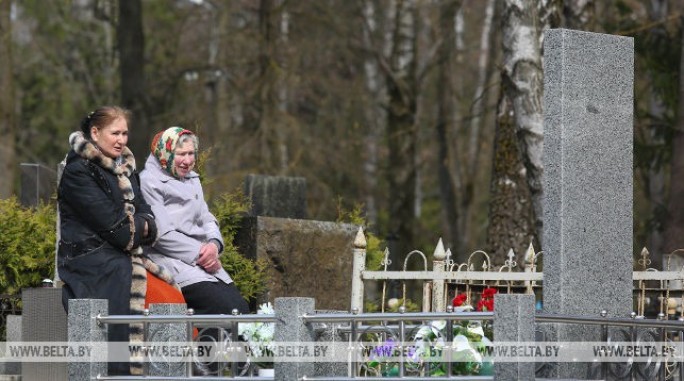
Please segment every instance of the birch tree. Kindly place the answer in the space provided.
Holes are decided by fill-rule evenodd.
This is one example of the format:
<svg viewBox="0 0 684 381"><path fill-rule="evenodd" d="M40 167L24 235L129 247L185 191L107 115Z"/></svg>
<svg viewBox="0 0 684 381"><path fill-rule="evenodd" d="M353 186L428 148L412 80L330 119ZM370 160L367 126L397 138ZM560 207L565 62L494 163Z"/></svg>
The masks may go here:
<svg viewBox="0 0 684 381"><path fill-rule="evenodd" d="M375 55L370 52L376 52L375 36L378 30L378 12L373 1L365 1L361 4L362 24L362 44L365 53L363 63L365 87L370 96L376 102L368 102L364 110L367 129L364 139L365 154L363 160L363 173L365 192L365 204L366 216L368 224L377 230L378 224L378 207L375 195L378 185L379 142L382 132L382 128L386 122L386 112L382 106L386 103L386 89L383 76L381 74L378 61ZM384 44L380 43L380 52Z"/></svg>
<svg viewBox="0 0 684 381"><path fill-rule="evenodd" d="M539 10L535 0L513 1L506 0L503 4L502 18L503 64L501 72L501 92L497 112L497 121L491 190L490 217L488 233L488 246L500 263L510 247L520 256L531 241L539 248L539 236L542 226L542 188L541 184L543 139L541 105L543 84L540 49L540 29Z"/></svg>

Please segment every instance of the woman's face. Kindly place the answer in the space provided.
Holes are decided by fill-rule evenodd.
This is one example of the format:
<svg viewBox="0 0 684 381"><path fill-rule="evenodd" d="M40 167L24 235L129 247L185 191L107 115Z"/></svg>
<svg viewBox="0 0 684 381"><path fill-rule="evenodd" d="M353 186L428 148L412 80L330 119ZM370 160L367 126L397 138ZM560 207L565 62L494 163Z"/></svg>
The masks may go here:
<svg viewBox="0 0 684 381"><path fill-rule="evenodd" d="M115 121L108 125L99 129L93 126L91 129L91 138L96 144L104 155L114 159L120 156L126 146L128 139L128 126L126 120L123 118L117 118Z"/></svg>
<svg viewBox="0 0 684 381"><path fill-rule="evenodd" d="M179 146L174 150L174 165L176 174L181 178L185 177L194 167L195 161L195 150L194 143L190 140L188 140Z"/></svg>

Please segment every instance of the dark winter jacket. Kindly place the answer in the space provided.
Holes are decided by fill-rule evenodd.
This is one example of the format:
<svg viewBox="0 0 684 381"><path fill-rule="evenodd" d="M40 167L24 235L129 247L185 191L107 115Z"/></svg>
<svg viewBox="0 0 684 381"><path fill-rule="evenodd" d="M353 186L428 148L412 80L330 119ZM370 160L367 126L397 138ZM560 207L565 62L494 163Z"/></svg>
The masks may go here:
<svg viewBox="0 0 684 381"><path fill-rule="evenodd" d="M66 164L58 188L58 196L60 211L60 239L58 251L58 272L60 279L64 281L63 303L68 310L68 299L77 298L90 298L109 299L109 314L128 314L130 310L129 302L131 293L131 258L125 250L131 239L131 223L124 211L124 200L117 178L114 174L92 162L83 158L72 150L67 157ZM129 177L134 193L135 216L135 233L133 239L133 247L152 243L143 238L144 224L147 220L149 229L156 229L150 206L145 202L140 191L137 173ZM123 340L128 335L121 335L118 339Z"/></svg>

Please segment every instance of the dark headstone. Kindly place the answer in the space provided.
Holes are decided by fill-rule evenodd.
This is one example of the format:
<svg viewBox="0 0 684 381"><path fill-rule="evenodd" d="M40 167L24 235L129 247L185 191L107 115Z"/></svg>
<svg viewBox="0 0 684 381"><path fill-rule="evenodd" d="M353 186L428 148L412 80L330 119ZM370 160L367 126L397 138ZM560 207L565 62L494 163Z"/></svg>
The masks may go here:
<svg viewBox="0 0 684 381"><path fill-rule="evenodd" d="M31 207L37 206L40 202L47 203L55 192L57 181L57 176L56 171L39 164L27 163L20 163L21 183L21 188L20 201L23 206Z"/></svg>
<svg viewBox="0 0 684 381"><path fill-rule="evenodd" d="M251 200L252 206L249 215L260 216L303 219L307 218L306 205L306 179L301 177L291 177L256 175L251 174L246 177L244 187L244 193Z"/></svg>
<svg viewBox="0 0 684 381"><path fill-rule="evenodd" d="M277 297L308 297L315 298L317 304L321 309L348 310L350 305L350 297L352 266L352 244L359 226L331 222L265 217L245 217L235 239L235 243L242 254L252 259L264 259L270 262L268 292L265 298L272 300Z"/></svg>
<svg viewBox="0 0 684 381"><path fill-rule="evenodd" d="M58 288L32 288L23 290L22 295L23 306L22 317L22 340L26 342L67 342L67 316L62 303L62 290ZM28 381L61 380L67 380L67 362L48 362L44 363L34 362L27 362L22 364L22 380Z"/></svg>

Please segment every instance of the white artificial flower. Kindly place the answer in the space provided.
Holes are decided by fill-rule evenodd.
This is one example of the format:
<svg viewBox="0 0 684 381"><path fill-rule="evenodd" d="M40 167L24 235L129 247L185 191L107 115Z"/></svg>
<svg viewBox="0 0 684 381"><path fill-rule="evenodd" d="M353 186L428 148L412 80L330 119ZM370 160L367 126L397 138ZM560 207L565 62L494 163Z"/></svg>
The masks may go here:
<svg viewBox="0 0 684 381"><path fill-rule="evenodd" d="M456 352L457 352L470 349L470 343L467 337L463 335L459 334L453 338L452 347Z"/></svg>
<svg viewBox="0 0 684 381"><path fill-rule="evenodd" d="M463 305L465 306L461 306L453 307L453 311L456 312L468 312L474 310L474 308L470 305Z"/></svg>
<svg viewBox="0 0 684 381"><path fill-rule="evenodd" d="M471 347L470 343L467 337L460 334L453 338L452 347L455 356L461 361L467 359L471 361L481 363L483 358L481 354L478 351Z"/></svg>
<svg viewBox="0 0 684 381"><path fill-rule="evenodd" d="M470 327L472 326L470 326L467 328L468 332L476 334L484 338L485 336L483 328L480 324L479 326Z"/></svg>
<svg viewBox="0 0 684 381"><path fill-rule="evenodd" d="M442 330L446 327L446 320L439 320L437 321L431 321L431 327L438 332Z"/></svg>
<svg viewBox="0 0 684 381"><path fill-rule="evenodd" d="M268 351L273 352L275 348L275 344L273 343L275 324L273 323L254 322L252 323L240 323L238 326L238 333L248 342L251 353L255 357L260 357L268 355ZM274 314L273 304L269 303L260 304L257 314Z"/></svg>
<svg viewBox="0 0 684 381"><path fill-rule="evenodd" d="M271 303L269 302L268 302L260 305L258 310L257 313L258 314L274 314L274 309Z"/></svg>

